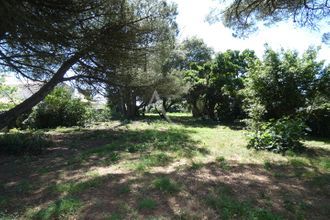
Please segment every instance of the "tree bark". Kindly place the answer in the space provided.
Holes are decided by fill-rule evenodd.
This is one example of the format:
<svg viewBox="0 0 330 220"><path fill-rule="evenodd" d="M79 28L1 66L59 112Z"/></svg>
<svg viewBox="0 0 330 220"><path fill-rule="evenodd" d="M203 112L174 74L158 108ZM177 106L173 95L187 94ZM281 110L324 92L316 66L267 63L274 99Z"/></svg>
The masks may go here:
<svg viewBox="0 0 330 220"><path fill-rule="evenodd" d="M23 114L28 112L36 105L44 99L54 88L57 84L63 81L63 78L66 72L78 61L81 56L81 54L77 53L65 61L49 81L41 87L41 89L35 93L30 97L19 104L13 108L1 114L0 115L0 129L3 129L10 126L17 118Z"/></svg>

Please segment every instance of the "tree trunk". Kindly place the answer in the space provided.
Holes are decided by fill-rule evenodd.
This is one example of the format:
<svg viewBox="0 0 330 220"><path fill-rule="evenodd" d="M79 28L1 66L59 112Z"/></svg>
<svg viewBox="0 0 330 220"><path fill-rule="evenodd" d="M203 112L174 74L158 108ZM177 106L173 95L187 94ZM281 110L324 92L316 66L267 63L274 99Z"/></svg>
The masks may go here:
<svg viewBox="0 0 330 220"><path fill-rule="evenodd" d="M127 96L127 112L126 116L128 119L132 119L136 117L137 116L136 101L136 97L134 93L135 92L130 89L128 89L127 92L128 93Z"/></svg>
<svg viewBox="0 0 330 220"><path fill-rule="evenodd" d="M9 126L21 115L30 111L36 105L44 99L54 88L57 84L63 81L63 78L66 72L78 61L80 57L80 56L79 52L64 62L50 80L50 81L45 84L35 93L30 97L24 101L13 108L1 114L0 115L0 129L3 129Z"/></svg>

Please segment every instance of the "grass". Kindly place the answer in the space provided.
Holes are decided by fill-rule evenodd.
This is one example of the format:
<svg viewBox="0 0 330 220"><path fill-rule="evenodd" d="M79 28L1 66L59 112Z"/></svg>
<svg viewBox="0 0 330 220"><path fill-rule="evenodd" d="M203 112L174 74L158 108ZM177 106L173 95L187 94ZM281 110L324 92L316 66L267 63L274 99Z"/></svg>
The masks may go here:
<svg viewBox="0 0 330 220"><path fill-rule="evenodd" d="M133 170L140 171L145 171L151 167L164 166L168 164L172 161L172 158L168 155L165 153L151 153L153 154L148 154L141 156L138 162L136 163L131 164L131 168L133 168Z"/></svg>
<svg viewBox="0 0 330 220"><path fill-rule="evenodd" d="M270 161L265 161L264 164L264 168L269 171L270 171L272 166Z"/></svg>
<svg viewBox="0 0 330 220"><path fill-rule="evenodd" d="M157 202L155 200L148 198L143 198L145 199L141 199L138 203L138 209L140 210L144 210L146 211L155 209L157 205Z"/></svg>
<svg viewBox="0 0 330 220"><path fill-rule="evenodd" d="M330 142L323 140L307 140L303 143L309 151L302 153L289 152L285 155L247 149L245 132L232 125L222 125L208 121L195 120L186 114L170 114L173 124L160 120L157 115L151 115L138 121L124 122L118 121L99 123L88 128L60 128L44 132L55 142L45 153L37 157L32 156L20 157L6 156L0 157L0 219L72 219L76 218L123 219L200 219L204 218L213 219L296 219L327 218L329 207L327 202L330 195ZM308 196L308 204L302 202ZM106 214L99 210L107 210Z"/></svg>
<svg viewBox="0 0 330 220"><path fill-rule="evenodd" d="M33 215L32 218L35 219L45 220L48 219L61 219L66 218L71 215L74 215L76 212L81 206L81 202L78 200L74 198L64 198L50 204L45 208L40 210Z"/></svg>
<svg viewBox="0 0 330 220"><path fill-rule="evenodd" d="M216 157L216 162L218 162L220 166L223 170L228 170L229 168L228 162L226 160L223 156L219 156L221 157Z"/></svg>
<svg viewBox="0 0 330 220"><path fill-rule="evenodd" d="M171 179L167 177L159 177L153 181L153 187L161 191L168 193L176 193L180 191L180 187L178 183Z"/></svg>
<svg viewBox="0 0 330 220"><path fill-rule="evenodd" d="M105 178L103 177L93 176L95 177L84 181L76 182L70 182L57 184L51 187L51 188L53 192L69 194L80 193L88 189L95 188L99 187L105 180Z"/></svg>
<svg viewBox="0 0 330 220"><path fill-rule="evenodd" d="M233 198L227 188L226 190L220 189L217 193L213 193L207 197L206 202L209 206L213 208L218 212L222 219L248 219L255 220L259 219L264 220L270 219L268 220L282 219L281 216L277 215L266 209L253 207L250 202L246 201L239 201Z"/></svg>
<svg viewBox="0 0 330 220"><path fill-rule="evenodd" d="M120 195L121 194L127 194L131 192L130 186L128 185L124 185L120 187L118 191Z"/></svg>

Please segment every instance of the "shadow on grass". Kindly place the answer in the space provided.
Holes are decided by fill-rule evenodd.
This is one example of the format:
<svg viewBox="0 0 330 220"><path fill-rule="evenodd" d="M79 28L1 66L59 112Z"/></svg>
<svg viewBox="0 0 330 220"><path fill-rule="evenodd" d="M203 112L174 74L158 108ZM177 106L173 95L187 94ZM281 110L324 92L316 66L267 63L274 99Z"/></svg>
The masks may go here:
<svg viewBox="0 0 330 220"><path fill-rule="evenodd" d="M197 154L208 154L207 150L200 147L198 142L191 139L191 130L183 129L151 130L125 130L108 130L80 130L55 136L56 147L47 154L35 157L7 160L0 165L0 210L8 214L30 212L29 219L64 219L71 215L81 219L144 219L148 218L189 219L201 219L206 217L210 219L296 219L326 219L329 215L329 173L321 172L305 162L296 160L287 165L269 163L266 168L263 164L238 164L234 161L227 161L221 157L217 162L186 167L174 172L156 171L152 173L130 171L121 173L114 170L108 174L99 174L87 173L94 167L111 166L125 159L127 155L135 156L141 164L148 166L168 165L174 162L172 156L190 158ZM314 157L324 157L326 153L317 148ZM40 206L40 210L28 210Z"/></svg>
<svg viewBox="0 0 330 220"><path fill-rule="evenodd" d="M44 155L22 158L13 157L1 158L0 173L0 210L7 210L11 213L16 212L20 213L26 211L27 207L32 207L52 201L59 201L50 207L49 212L53 213L57 213L57 207L61 208L63 198L61 194L74 194L100 184L98 181L85 183L86 179L90 179L92 177L86 177L86 173L94 167L106 167L111 166L131 156L137 158L138 163L146 167L163 166L170 164L175 157L180 158L190 158L198 154L208 154L208 150L200 147L198 142L191 139L190 133L194 131L183 129L154 130L148 129L142 130L112 129L96 130L79 129L65 133L60 133L53 136L55 146ZM39 216L45 216L49 215L48 211L45 213L40 213ZM70 204L70 199L69 202L64 204Z"/></svg>
<svg viewBox="0 0 330 220"><path fill-rule="evenodd" d="M200 219L204 218L213 219L316 219L326 219L328 215L329 196L317 186L299 179L288 176L280 178L273 174L273 170L280 170L285 174L294 172L291 166L283 167L272 163L271 171L267 171L262 165L250 164L235 165L232 161L228 161L228 167L224 170L218 162L205 164L197 170L188 167L179 171L168 173L145 173L139 176L133 173L123 174L112 174L99 177L83 182L82 184L92 186L69 191L65 198L60 199L35 213L34 217L43 216L60 217L59 213L71 213L69 208L63 205L63 200L68 206L72 203L72 208L75 215L82 219L110 219L116 216L120 219L145 219L149 218L182 219ZM54 204L58 204L56 210L64 210L63 212L53 211ZM76 204L85 204L78 210ZM320 174L319 178L329 175ZM73 200L70 198L80 198ZM99 184L94 185L95 181Z"/></svg>

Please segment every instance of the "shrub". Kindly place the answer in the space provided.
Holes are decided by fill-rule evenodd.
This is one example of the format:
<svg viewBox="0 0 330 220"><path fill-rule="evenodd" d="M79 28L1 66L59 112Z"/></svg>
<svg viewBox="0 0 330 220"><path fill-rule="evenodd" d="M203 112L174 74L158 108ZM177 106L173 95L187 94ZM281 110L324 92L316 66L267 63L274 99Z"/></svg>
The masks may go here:
<svg viewBox="0 0 330 220"><path fill-rule="evenodd" d="M59 126L69 127L72 126L79 126L84 124L86 119L87 104L82 102L78 99L73 98L73 94L68 88L64 87L57 87L52 93L47 96L43 102L39 104L30 117L28 124L29 123L31 127L40 128L55 128Z"/></svg>
<svg viewBox="0 0 330 220"><path fill-rule="evenodd" d="M13 133L7 133L0 135L0 154L18 155L27 154L31 154L36 155L42 153L43 150L51 145L51 141L46 138L46 136L40 133L22 133L17 132Z"/></svg>
<svg viewBox="0 0 330 220"><path fill-rule="evenodd" d="M264 123L259 123L259 126L255 127L252 133L248 144L248 148L254 148L257 150L266 150L278 153L283 152L290 150L296 151L302 149L302 145L299 141L302 137L306 128L302 120L298 119L283 118L278 120Z"/></svg>
<svg viewBox="0 0 330 220"><path fill-rule="evenodd" d="M307 117L307 121L306 123L311 130L310 129L310 134L314 136L325 137L330 137L330 103L325 103L325 104L317 106L318 107L311 109Z"/></svg>
<svg viewBox="0 0 330 220"><path fill-rule="evenodd" d="M111 120L112 118L111 110L108 107L100 109L96 109L92 107L88 108L87 111L88 121L89 123L94 122L106 122Z"/></svg>

